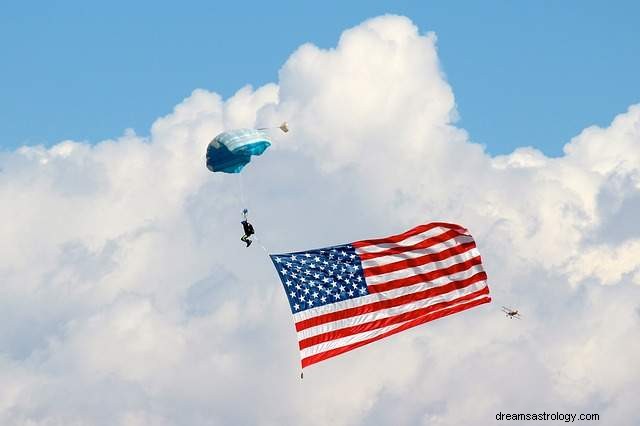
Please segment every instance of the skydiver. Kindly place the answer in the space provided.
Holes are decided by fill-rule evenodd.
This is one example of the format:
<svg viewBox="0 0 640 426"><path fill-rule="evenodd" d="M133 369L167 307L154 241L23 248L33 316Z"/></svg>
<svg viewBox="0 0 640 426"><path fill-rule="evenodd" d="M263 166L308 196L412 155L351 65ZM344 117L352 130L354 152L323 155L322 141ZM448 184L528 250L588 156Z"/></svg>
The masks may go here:
<svg viewBox="0 0 640 426"><path fill-rule="evenodd" d="M246 243L246 247L249 247L251 245L252 241L249 237L255 233L253 226L248 222L247 216L248 210L244 208L243 213L244 219L241 223L243 226L244 234L241 238L242 241Z"/></svg>

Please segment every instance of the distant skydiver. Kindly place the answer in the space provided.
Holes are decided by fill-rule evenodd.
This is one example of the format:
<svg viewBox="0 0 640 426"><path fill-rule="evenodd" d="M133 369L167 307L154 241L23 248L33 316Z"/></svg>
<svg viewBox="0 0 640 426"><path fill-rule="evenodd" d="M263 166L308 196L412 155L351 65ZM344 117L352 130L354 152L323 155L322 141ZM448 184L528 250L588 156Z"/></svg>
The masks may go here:
<svg viewBox="0 0 640 426"><path fill-rule="evenodd" d="M241 223L243 226L244 234L241 238L242 241L246 243L246 247L249 247L251 245L252 241L249 237L255 233L253 226L248 222L247 216L248 210L244 208L243 213L244 219Z"/></svg>

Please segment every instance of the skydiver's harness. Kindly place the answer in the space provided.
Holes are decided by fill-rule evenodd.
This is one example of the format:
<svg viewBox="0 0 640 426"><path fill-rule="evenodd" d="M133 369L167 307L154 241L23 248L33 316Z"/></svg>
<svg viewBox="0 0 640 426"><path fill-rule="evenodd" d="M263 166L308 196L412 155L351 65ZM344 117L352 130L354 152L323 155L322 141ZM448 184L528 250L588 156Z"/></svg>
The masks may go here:
<svg viewBox="0 0 640 426"><path fill-rule="evenodd" d="M244 231L246 236L248 237L254 234L255 234L255 232L253 227L246 219L241 222L243 226Z"/></svg>
<svg viewBox="0 0 640 426"><path fill-rule="evenodd" d="M248 216L247 218L248 213L248 209L244 208L242 212L244 220L240 223L244 226L243 227L245 235L245 238L255 234L255 231L253 227L248 221Z"/></svg>

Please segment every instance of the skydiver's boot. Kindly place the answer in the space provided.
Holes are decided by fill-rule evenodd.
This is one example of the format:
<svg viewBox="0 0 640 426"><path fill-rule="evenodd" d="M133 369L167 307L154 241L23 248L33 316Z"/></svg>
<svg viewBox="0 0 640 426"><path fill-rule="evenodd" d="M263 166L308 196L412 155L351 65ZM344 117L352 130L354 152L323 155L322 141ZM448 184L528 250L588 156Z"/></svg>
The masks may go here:
<svg viewBox="0 0 640 426"><path fill-rule="evenodd" d="M247 243L246 247L249 247L251 245L252 241L253 240L247 239L246 243Z"/></svg>

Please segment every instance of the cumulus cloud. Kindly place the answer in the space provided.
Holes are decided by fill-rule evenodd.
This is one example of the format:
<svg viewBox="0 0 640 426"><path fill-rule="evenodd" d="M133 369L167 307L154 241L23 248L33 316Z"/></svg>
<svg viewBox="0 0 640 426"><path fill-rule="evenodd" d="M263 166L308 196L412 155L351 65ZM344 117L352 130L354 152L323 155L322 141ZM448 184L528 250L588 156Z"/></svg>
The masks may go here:
<svg viewBox="0 0 640 426"><path fill-rule="evenodd" d="M454 94L439 66L435 33L423 34L405 17L383 16L344 31L336 47L324 50L307 43L296 50L282 67L277 84L242 88L229 99L199 88L167 115L157 120L145 138L127 130L121 137L92 144L64 141L52 147L32 146L0 154L0 313L0 422L4 425L223 425L493 424L497 412L596 412L606 424L631 425L636 420L640 318L640 229L637 222L640 203L640 106L632 106L605 128L590 127L566 144L563 157L550 158L530 146L492 158L457 125ZM299 381L297 346L289 311L270 262L259 247L248 250L240 243L239 211L248 205L261 242L272 252L296 250L391 234L428 221L443 220L465 224L478 241L495 303L438 321L314 366ZM238 176L211 174L204 166L204 150L212 136L229 127L275 124L289 120L292 132L276 137L275 146ZM518 324L501 317L499 304L515 305L525 313Z"/></svg>

